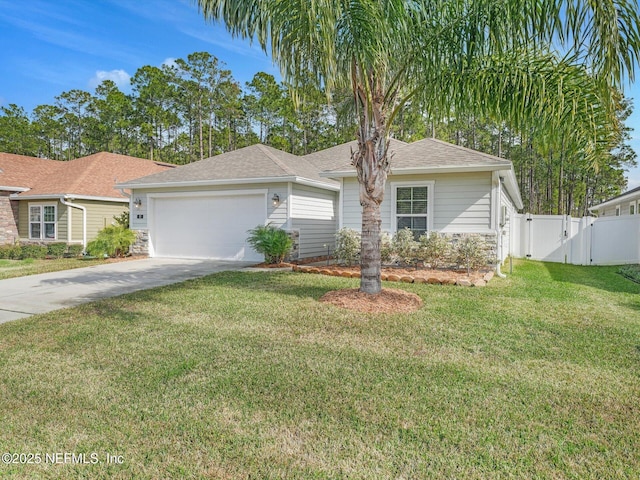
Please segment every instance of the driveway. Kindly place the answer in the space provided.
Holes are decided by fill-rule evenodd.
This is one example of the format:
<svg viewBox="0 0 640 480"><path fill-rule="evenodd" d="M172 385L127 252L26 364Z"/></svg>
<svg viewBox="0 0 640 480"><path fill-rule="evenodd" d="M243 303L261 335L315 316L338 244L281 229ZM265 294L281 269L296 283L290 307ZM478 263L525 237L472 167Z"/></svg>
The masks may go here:
<svg viewBox="0 0 640 480"><path fill-rule="evenodd" d="M100 299L160 286L172 284L226 270L238 270L248 267L252 263L227 261L147 258L50 273L0 280L0 323L77 305Z"/></svg>

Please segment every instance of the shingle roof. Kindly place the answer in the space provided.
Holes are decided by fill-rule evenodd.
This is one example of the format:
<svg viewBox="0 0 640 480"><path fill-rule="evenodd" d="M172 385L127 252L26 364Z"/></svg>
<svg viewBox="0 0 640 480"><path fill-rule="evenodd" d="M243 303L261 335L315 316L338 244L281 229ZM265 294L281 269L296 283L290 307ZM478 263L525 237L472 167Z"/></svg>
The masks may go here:
<svg viewBox="0 0 640 480"><path fill-rule="evenodd" d="M635 194L640 192L640 186L635 188L627 191L619 195L610 198L604 201L599 204L589 207L589 210L593 211L601 209L610 206L618 201L627 200L627 199L632 200Z"/></svg>
<svg viewBox="0 0 640 480"><path fill-rule="evenodd" d="M412 143L399 145L391 151L393 155L391 162L391 171L412 170L446 168L463 168L476 167L499 168L511 168L511 162L494 156L432 138L427 138ZM355 172L355 168L348 162L344 162L326 170L323 175L328 175L334 171L338 177L340 173Z"/></svg>
<svg viewBox="0 0 640 480"><path fill-rule="evenodd" d="M58 161L0 152L0 190L8 187L12 191L18 191L29 188L35 183L52 175L64 163Z"/></svg>
<svg viewBox="0 0 640 480"><path fill-rule="evenodd" d="M126 198L116 189L114 184L143 176L172 169L175 166L138 158L105 152L95 154L66 162L50 161L59 164L47 175L36 179L30 183L31 190L17 195L22 197L38 195L71 195L114 198L122 199Z"/></svg>
<svg viewBox="0 0 640 480"><path fill-rule="evenodd" d="M347 167L351 168L351 161L352 153L358 151L358 144L355 140L323 150L309 154L303 157L313 165L320 171L331 170L342 167ZM394 153L399 149L408 145L407 143L394 139L390 139L389 153Z"/></svg>
<svg viewBox="0 0 640 480"><path fill-rule="evenodd" d="M304 158L278 150L274 148L260 144L250 146L228 152L190 164L184 165L172 170L151 175L128 182L120 182L122 186L131 185L148 185L162 183L170 184L175 183L237 180L237 181L261 179L275 180L283 178L299 177L318 182L333 184L336 182L319 176L319 170Z"/></svg>

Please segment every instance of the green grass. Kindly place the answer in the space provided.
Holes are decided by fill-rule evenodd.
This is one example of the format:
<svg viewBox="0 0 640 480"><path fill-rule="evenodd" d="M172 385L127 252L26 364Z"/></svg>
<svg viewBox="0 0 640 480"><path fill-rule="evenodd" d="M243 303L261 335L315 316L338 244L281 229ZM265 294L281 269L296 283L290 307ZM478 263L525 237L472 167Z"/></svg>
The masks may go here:
<svg viewBox="0 0 640 480"><path fill-rule="evenodd" d="M77 258L64 258L60 259L33 260L35 259L13 260L0 259L0 280L4 279L36 274L53 272L78 268L86 267L94 265L103 264L105 260L99 259L92 259L88 260Z"/></svg>
<svg viewBox="0 0 640 480"><path fill-rule="evenodd" d="M1 478L455 478L594 478L640 478L640 286L617 274L617 267L580 267L519 261L509 279L495 279L485 288L401 285L422 297L426 306L412 315L356 314L316 301L326 291L358 285L352 280L306 274L231 272L0 325L0 452L100 454L98 465L0 465ZM122 465L104 463L106 453L123 456Z"/></svg>

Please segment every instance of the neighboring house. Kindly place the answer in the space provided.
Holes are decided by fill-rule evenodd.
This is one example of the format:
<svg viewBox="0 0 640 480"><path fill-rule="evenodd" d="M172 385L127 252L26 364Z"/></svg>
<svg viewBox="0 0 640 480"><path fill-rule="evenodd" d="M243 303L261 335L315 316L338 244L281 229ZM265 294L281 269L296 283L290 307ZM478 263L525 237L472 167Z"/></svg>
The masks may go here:
<svg viewBox="0 0 640 480"><path fill-rule="evenodd" d="M305 159L261 144L257 144L180 167L173 170L122 183L118 187L132 189L131 228L142 233L135 251L161 257L212 258L258 261L264 259L247 244L248 230L269 223L293 232L296 247L293 255L300 258L319 256L326 253L326 245L333 243L337 222L337 202L339 185L337 181L320 177L318 169Z"/></svg>
<svg viewBox="0 0 640 480"><path fill-rule="evenodd" d="M591 212L596 214L600 217L622 216L629 215L637 215L640 204L640 187L637 187L620 195L607 200L602 203L588 208Z"/></svg>
<svg viewBox="0 0 640 480"><path fill-rule="evenodd" d="M103 152L69 161L59 161L5 154L0 154L0 197L2 204L0 219L6 219L7 227L1 228L3 220L0 220L0 242L6 243L15 241L37 243L55 242L78 243L85 245L96 236L99 230L113 223L114 217L128 210L129 198L124 192L114 187L117 182L167 170L174 166L127 156Z"/></svg>
<svg viewBox="0 0 640 480"><path fill-rule="evenodd" d="M357 150L357 142L351 142L302 157L293 155L262 145L255 145L154 175L119 184L118 187L132 189L131 228L141 232L138 249L153 256L255 260L262 258L247 245L247 230L270 222L293 233L297 247L294 259L325 255L328 247L333 248L335 232L342 227L361 229L361 210L356 172L350 164L352 151ZM433 139L427 139L410 144L391 140L392 171L388 179L385 200L382 205L383 230L394 233L400 228L409 227L418 235L426 231L437 231L454 234L481 233L493 244L497 255L504 259L510 251L511 236L509 217L523 207L512 165L509 161Z"/></svg>

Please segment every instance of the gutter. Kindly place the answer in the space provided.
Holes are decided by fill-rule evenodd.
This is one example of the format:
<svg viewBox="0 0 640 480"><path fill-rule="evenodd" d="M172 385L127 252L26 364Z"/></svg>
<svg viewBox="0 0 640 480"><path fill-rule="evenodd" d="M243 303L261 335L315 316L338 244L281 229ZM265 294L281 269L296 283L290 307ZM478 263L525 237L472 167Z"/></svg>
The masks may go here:
<svg viewBox="0 0 640 480"><path fill-rule="evenodd" d="M86 253L87 241L87 212L86 207L76 204L67 201L67 198L60 198L60 202L64 205L72 208L76 208L81 210L83 214L83 249Z"/></svg>

